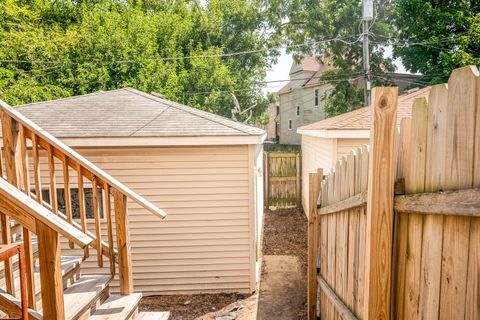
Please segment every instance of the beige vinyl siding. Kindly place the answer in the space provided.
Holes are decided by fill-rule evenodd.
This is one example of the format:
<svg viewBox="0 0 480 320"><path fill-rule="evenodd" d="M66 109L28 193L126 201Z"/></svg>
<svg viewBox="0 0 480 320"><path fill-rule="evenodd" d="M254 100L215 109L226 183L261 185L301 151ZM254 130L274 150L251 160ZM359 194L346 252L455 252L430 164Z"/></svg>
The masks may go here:
<svg viewBox="0 0 480 320"><path fill-rule="evenodd" d="M360 147L363 145L368 145L369 143L369 139L337 139L337 159L339 159L343 156L350 154L353 149Z"/></svg>
<svg viewBox="0 0 480 320"><path fill-rule="evenodd" d="M308 174L315 171L319 168L323 168L324 173L328 173L334 162L334 158L336 145L336 140L302 135L302 204L305 212L308 212L309 208L308 203L309 192L308 179Z"/></svg>
<svg viewBox="0 0 480 320"><path fill-rule="evenodd" d="M151 294L185 294L213 292L251 292L256 270L252 267L255 255L251 230L256 222L250 221L254 216L250 196L251 184L248 145L234 146L180 147L113 149L78 149L81 154L117 179L168 213L167 217L162 221L134 203L128 202L134 285L136 291ZM94 249L82 267L84 273L108 273L108 264L105 259L104 270L97 270ZM68 244L63 240L62 254L82 254L78 249L68 249ZM113 281L113 292L117 291L117 281ZM106 226L102 225L104 238L106 239ZM56 182L60 188L61 183L59 175ZM72 182L77 179L72 170ZM56 170L62 170L59 164ZM89 227L94 230L92 222Z"/></svg>

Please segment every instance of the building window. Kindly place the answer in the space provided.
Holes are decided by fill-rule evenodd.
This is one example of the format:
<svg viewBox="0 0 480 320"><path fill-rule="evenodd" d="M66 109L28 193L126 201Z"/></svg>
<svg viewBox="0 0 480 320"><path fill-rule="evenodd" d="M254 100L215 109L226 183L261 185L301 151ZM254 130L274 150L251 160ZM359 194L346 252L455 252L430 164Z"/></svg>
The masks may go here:
<svg viewBox="0 0 480 320"><path fill-rule="evenodd" d="M288 121L288 129L291 130L292 130L292 121L290 118Z"/></svg>
<svg viewBox="0 0 480 320"><path fill-rule="evenodd" d="M296 109L296 116L299 117L300 115L300 106L297 106Z"/></svg>
<svg viewBox="0 0 480 320"><path fill-rule="evenodd" d="M92 188L88 188L84 187L84 201L86 217L88 219L94 219L93 198L93 193ZM75 219L80 219L80 214L79 197L78 188L70 188L72 217ZM59 211L65 213L66 206L65 197L65 193L63 188L57 188L57 204ZM99 188L98 192L99 206L99 214L100 218L104 218L103 209L103 199L102 192ZM50 193L49 189L42 189L42 197L44 201L50 204Z"/></svg>
<svg viewBox="0 0 480 320"><path fill-rule="evenodd" d="M319 106L319 89L315 89L314 93L315 97L314 96L315 104L314 104L316 107Z"/></svg>

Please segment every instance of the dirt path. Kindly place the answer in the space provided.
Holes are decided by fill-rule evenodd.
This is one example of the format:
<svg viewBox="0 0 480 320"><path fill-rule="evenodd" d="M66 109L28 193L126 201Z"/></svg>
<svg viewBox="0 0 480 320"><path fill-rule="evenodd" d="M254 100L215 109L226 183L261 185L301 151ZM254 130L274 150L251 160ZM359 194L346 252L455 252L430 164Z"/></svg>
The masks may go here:
<svg viewBox="0 0 480 320"><path fill-rule="evenodd" d="M265 211L263 251L264 258L263 262L260 289L254 295L224 294L182 295L168 296L155 296L141 298L140 311L171 311L171 320L300 320L307 319L307 291L306 287L307 271L307 219L300 209L281 209L277 211Z"/></svg>

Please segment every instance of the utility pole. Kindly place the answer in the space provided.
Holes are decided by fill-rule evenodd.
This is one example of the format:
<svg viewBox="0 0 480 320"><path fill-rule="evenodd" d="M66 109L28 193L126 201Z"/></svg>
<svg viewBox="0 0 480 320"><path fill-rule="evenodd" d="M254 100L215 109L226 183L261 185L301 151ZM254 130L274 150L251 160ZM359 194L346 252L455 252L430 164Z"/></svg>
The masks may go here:
<svg viewBox="0 0 480 320"><path fill-rule="evenodd" d="M369 23L373 18L373 0L363 0L363 16L362 20L363 34L363 56L364 78L364 101L366 107L370 104L370 92L371 88L370 77L370 72L369 49Z"/></svg>

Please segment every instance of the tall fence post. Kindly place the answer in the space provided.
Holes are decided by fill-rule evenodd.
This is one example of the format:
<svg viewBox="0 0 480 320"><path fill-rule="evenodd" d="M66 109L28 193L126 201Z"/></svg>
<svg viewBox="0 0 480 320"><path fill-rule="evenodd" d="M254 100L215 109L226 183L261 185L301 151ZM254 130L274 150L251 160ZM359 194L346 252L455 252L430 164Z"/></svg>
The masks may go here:
<svg viewBox="0 0 480 320"><path fill-rule="evenodd" d="M320 182L324 172L321 169L317 172L313 173L309 173L309 207L308 230L308 319L312 320L316 319L317 291L317 264L318 242L318 219L317 202L320 191Z"/></svg>
<svg viewBox="0 0 480 320"><path fill-rule="evenodd" d="M133 293L132 267L128 224L127 213L127 200L125 195L114 189L115 220L117 235L116 233L118 256L119 271L120 293L123 295L128 295Z"/></svg>
<svg viewBox="0 0 480 320"><path fill-rule="evenodd" d="M269 195L270 191L269 184L269 152L265 152L264 155L264 205L267 210L269 207Z"/></svg>
<svg viewBox="0 0 480 320"><path fill-rule="evenodd" d="M398 92L397 88L380 88L372 89L372 119L370 145L369 172L367 206L366 250L365 263L364 312L364 319L380 320L385 319L390 319L391 273L393 238L393 222L394 218L393 209L395 166L395 154L397 98Z"/></svg>

